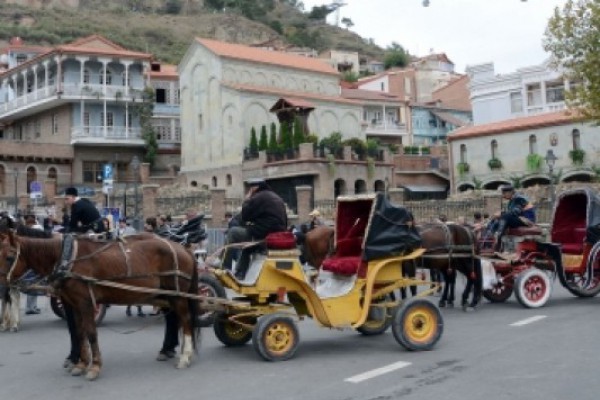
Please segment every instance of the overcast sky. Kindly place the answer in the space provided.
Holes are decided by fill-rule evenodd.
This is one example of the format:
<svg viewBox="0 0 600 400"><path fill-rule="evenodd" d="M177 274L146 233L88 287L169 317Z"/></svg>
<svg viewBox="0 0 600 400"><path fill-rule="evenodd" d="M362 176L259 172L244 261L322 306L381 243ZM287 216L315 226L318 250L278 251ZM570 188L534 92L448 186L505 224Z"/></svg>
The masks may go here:
<svg viewBox="0 0 600 400"><path fill-rule="evenodd" d="M340 18L349 17L355 25L350 29L366 38L373 38L379 46L385 47L395 40L412 54L422 56L433 52L444 52L455 64L457 72L463 73L466 66L493 61L497 73L508 73L520 68L542 63L548 56L542 49L542 39L548 21L556 6L563 7L567 0L481 0L430 0L429 7L422 7L423 0L343 0L348 4L340 9ZM303 0L307 11L315 5L329 4L332 0ZM335 19L330 16L329 21L333 23Z"/></svg>

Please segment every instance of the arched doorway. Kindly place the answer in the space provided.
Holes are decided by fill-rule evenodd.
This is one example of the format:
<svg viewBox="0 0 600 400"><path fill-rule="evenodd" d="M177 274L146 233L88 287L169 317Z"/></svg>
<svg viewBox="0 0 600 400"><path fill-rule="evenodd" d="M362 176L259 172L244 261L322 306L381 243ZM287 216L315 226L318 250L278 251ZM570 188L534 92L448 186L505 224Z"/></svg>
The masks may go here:
<svg viewBox="0 0 600 400"><path fill-rule="evenodd" d="M367 191L367 186L365 181L361 179L355 181L354 190L355 188L355 194L359 194L366 193Z"/></svg>
<svg viewBox="0 0 600 400"><path fill-rule="evenodd" d="M334 183L334 197L336 198L341 195L345 195L347 193L346 182L342 179L336 179Z"/></svg>

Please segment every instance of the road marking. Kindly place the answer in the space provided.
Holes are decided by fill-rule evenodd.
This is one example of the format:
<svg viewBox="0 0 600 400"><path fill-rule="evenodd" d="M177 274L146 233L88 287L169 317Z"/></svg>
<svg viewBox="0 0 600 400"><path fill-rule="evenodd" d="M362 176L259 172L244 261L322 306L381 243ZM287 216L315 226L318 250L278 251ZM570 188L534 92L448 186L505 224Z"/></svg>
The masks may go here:
<svg viewBox="0 0 600 400"><path fill-rule="evenodd" d="M395 363L379 368L345 379L346 382L355 383L359 383L366 380L388 373L398 369L400 369L408 366L412 364L409 362L400 361Z"/></svg>
<svg viewBox="0 0 600 400"><path fill-rule="evenodd" d="M546 318L546 316L544 315L537 315L539 316L534 316L511 324L508 326L521 326L529 324Z"/></svg>

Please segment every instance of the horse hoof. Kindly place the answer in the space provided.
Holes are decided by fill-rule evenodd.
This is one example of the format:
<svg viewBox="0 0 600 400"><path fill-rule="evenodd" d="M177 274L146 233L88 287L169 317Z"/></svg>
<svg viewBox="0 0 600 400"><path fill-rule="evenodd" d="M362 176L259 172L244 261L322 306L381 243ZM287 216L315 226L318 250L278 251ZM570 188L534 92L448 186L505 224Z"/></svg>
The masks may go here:
<svg viewBox="0 0 600 400"><path fill-rule="evenodd" d="M92 381L96 380L99 376L100 372L98 370L94 369L89 369L85 376L86 380L91 381Z"/></svg>
<svg viewBox="0 0 600 400"><path fill-rule="evenodd" d="M10 327L10 332L14 333L18 332L18 328L16 327L12 327L11 329Z"/></svg>
<svg viewBox="0 0 600 400"><path fill-rule="evenodd" d="M72 376L81 376L85 371L85 366L78 364L76 365L74 365L69 371Z"/></svg>
<svg viewBox="0 0 600 400"><path fill-rule="evenodd" d="M184 369L189 367L191 363L189 362L191 361L181 360L177 363L176 368L177 369Z"/></svg>

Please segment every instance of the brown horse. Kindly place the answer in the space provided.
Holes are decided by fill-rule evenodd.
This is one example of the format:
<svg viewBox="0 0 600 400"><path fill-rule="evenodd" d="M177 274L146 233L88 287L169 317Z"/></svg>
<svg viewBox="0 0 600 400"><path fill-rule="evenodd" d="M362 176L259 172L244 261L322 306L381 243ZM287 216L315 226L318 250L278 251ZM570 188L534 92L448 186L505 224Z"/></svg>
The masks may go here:
<svg viewBox="0 0 600 400"><path fill-rule="evenodd" d="M467 226L451 223L433 223L429 224L418 225L417 228L422 239L422 245L426 250L422 258L421 267L433 271L440 271L444 278L444 289L439 303L440 307L453 306L454 300L454 289L456 278L456 271L460 271L467 279L467 284L463 292L461 304L464 309L475 308L478 304L481 297L481 268L480 261L476 254L476 241L473 233ZM468 299L473 289L473 296L470 303Z"/></svg>
<svg viewBox="0 0 600 400"><path fill-rule="evenodd" d="M319 269L323 261L331 252L333 244L334 229L332 227L324 225L319 225L305 234L304 248L304 255L308 264L317 269Z"/></svg>
<svg viewBox="0 0 600 400"><path fill-rule="evenodd" d="M193 328L197 313L197 300L187 298L183 295L197 293L197 269L193 256L181 246L152 235L139 235L124 242L99 242L84 238L76 239L76 247L67 278L60 282L57 290L62 300L73 308L79 341L81 345L81 360L71 371L74 376L87 371L86 378L92 380L99 376L102 364L93 313L94 303L119 304L151 304L163 307L167 305L175 313L183 331L183 344L177 368L189 367L195 346L196 333ZM5 262L4 270L0 269L9 284L18 280L30 268L40 275L47 276L51 274L55 265L61 260L62 239L39 239L19 237L9 230L3 234L8 238L13 256L10 265Z"/></svg>

